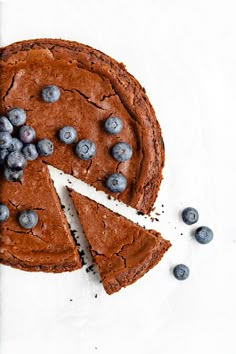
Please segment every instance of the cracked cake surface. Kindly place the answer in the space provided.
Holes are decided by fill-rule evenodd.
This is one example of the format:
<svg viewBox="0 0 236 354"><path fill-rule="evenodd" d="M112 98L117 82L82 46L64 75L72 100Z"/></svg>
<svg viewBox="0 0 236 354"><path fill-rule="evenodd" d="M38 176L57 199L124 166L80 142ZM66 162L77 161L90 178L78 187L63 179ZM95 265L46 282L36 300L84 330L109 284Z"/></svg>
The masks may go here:
<svg viewBox="0 0 236 354"><path fill-rule="evenodd" d="M129 220L123 217L73 190L69 189L74 204L85 235L89 243L91 252L100 274L105 291L109 294L119 291L121 288L131 284L143 276L146 272L157 264L171 245L170 242L162 238L161 234L153 230L147 230L135 224Z"/></svg>
<svg viewBox="0 0 236 354"><path fill-rule="evenodd" d="M49 175L48 167L40 161L34 161L34 163L28 165L22 183L18 182L13 183L4 181L2 176L0 176L0 188L1 202L8 206L10 212L10 216L7 222L0 223L0 262L23 270L32 271L59 272L76 270L82 266L80 257L76 246L63 212L57 195ZM39 219L38 224L32 229L28 230L20 226L17 220L19 213L26 208L37 212Z"/></svg>
<svg viewBox="0 0 236 354"><path fill-rule="evenodd" d="M3 178L3 166L0 164L0 203L6 203L10 210L10 218L0 224L0 262L25 270L39 270L57 272L76 269L81 266L75 243L71 235L56 194L52 186L45 163L53 166L86 182L99 190L103 190L107 193L144 213L148 213L154 204L162 178L162 170L164 163L164 146L159 125L152 107L144 90L133 76L126 71L125 66L99 51L80 43L55 39L39 39L18 42L0 49L0 115L5 116L9 110L15 107L23 108L27 115L27 124L35 130L37 141L46 138L51 140L54 146L54 153L48 157L41 156L35 161L29 161L25 169L21 182L10 183ZM23 207L37 210L39 217L39 224L30 231L22 230L17 221L17 211ZM88 138L96 144L96 153L91 160L80 160L74 151L77 141ZM115 173L122 173L127 181L127 188L122 193L113 193L106 188L107 177ZM113 158L111 151L113 146L120 142L126 142L132 149L132 157L127 161L121 162ZM58 139L58 131L65 126L72 126L76 131L78 140L69 146ZM120 118L123 124L123 130L116 135L107 133L104 129L104 123L111 115ZM60 91L60 98L54 103L45 102L41 95L42 89L49 85L55 85Z"/></svg>
<svg viewBox="0 0 236 354"><path fill-rule="evenodd" d="M161 131L153 109L143 89L134 77L129 74L122 63L118 63L114 60L101 52L82 44L68 41L48 39L40 39L28 41L22 41L0 49L0 114L5 115L7 110L13 107L23 108L27 114L27 124L34 128L38 139L47 138L53 141L55 148L54 153L46 159L48 163L92 185L98 189L103 190L131 206L145 213L150 211L155 201L162 177L162 170L164 162L164 147L161 135ZM78 159L74 152L74 146L70 147L60 142L57 136L58 130L66 125L73 126L77 131L78 139L90 139L97 145L96 155L91 160L85 161ZM124 192L115 194L109 191L105 186L106 176L118 172L122 173L127 180L127 186ZM133 153L131 160L120 163L111 157L111 148L117 143L122 141L127 143L132 147ZM55 85L59 88L61 93L60 98L56 103L50 104L43 102L40 96L40 91L47 85ZM104 122L110 116L117 116L123 121L123 130L117 135L107 134L104 130Z"/></svg>

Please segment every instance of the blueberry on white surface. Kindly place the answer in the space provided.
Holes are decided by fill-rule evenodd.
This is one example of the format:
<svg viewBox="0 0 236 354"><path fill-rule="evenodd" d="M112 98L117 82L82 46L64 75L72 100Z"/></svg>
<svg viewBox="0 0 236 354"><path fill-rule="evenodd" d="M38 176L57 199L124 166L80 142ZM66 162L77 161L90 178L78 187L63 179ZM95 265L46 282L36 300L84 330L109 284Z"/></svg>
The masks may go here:
<svg viewBox="0 0 236 354"><path fill-rule="evenodd" d="M12 108L12 109L8 111L8 118L13 126L18 126L16 127L23 125L26 121L26 112L21 108L15 107L17 108Z"/></svg>
<svg viewBox="0 0 236 354"><path fill-rule="evenodd" d="M48 139L41 139L43 140L39 140L37 144L37 148L38 154L42 156L46 156L46 157L52 154L54 150L54 147L52 142Z"/></svg>
<svg viewBox="0 0 236 354"><path fill-rule="evenodd" d="M10 212L9 214L9 210L7 206L3 204L0 204L0 222L3 222L7 220L8 219Z"/></svg>
<svg viewBox="0 0 236 354"><path fill-rule="evenodd" d="M59 130L59 137L60 141L66 144L70 144L74 142L77 138L77 134L75 129L73 127L69 126L65 126Z"/></svg>
<svg viewBox="0 0 236 354"><path fill-rule="evenodd" d="M198 242L202 244L207 244L212 241L213 237L213 232L210 228L206 226L201 226L203 227L199 227L195 232L195 237Z"/></svg>
<svg viewBox="0 0 236 354"><path fill-rule="evenodd" d="M18 219L19 223L23 228L30 229L36 226L38 222L38 216L36 212L32 210L25 210L21 212Z"/></svg>
<svg viewBox="0 0 236 354"><path fill-rule="evenodd" d="M106 186L110 191L115 193L119 193L124 191L127 185L127 181L125 177L120 173L114 173L107 178L106 182Z"/></svg>
<svg viewBox="0 0 236 354"><path fill-rule="evenodd" d="M175 266L173 270L173 273L176 279L180 280L184 280L188 278L190 273L190 271L188 267L189 266L187 266L183 264L179 264Z"/></svg>
<svg viewBox="0 0 236 354"><path fill-rule="evenodd" d="M123 127L123 124L120 118L116 117L110 117L106 119L104 126L105 131L110 134L116 134L120 133Z"/></svg>
<svg viewBox="0 0 236 354"><path fill-rule="evenodd" d="M95 143L90 140L86 139L83 139L77 143L75 150L76 155L81 159L84 160L88 160L92 158L95 155L96 151L96 147Z"/></svg>
<svg viewBox="0 0 236 354"><path fill-rule="evenodd" d="M184 209L182 213L182 218L185 224L190 225L191 225L197 222L199 218L199 216L198 212L195 208L189 207L188 207Z"/></svg>
<svg viewBox="0 0 236 354"><path fill-rule="evenodd" d="M41 92L42 99L46 102L49 103L53 103L57 101L60 97L60 91L58 87L54 85L51 85L44 87Z"/></svg>
<svg viewBox="0 0 236 354"><path fill-rule="evenodd" d="M120 142L116 144L115 144L112 149L112 155L117 161L122 162L126 161L130 159L132 155L132 149L130 145L124 142Z"/></svg>

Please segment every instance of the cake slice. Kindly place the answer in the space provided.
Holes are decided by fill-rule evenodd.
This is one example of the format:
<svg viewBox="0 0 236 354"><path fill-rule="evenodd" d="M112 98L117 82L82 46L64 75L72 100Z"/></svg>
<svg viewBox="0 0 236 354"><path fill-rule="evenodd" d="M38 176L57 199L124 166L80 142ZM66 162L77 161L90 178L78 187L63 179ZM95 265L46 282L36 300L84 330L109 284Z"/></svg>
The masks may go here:
<svg viewBox="0 0 236 354"><path fill-rule="evenodd" d="M10 215L9 219L0 224L0 263L28 271L35 271L56 272L71 271L82 267L81 260L74 240L72 236L50 177L47 165L38 160L37 161L29 162L24 172L24 176L21 182L16 183L7 182L6 180L2 181L4 177L0 173L0 202L6 205L10 211ZM18 216L20 212L27 209L34 210L38 215L38 224L32 229L26 229L20 226L18 220Z"/></svg>
<svg viewBox="0 0 236 354"><path fill-rule="evenodd" d="M99 271L105 291L109 294L115 293L122 288L133 283L144 275L150 269L156 265L171 245L169 241L163 239L159 232L152 230L147 230L90 199L72 190L68 190L72 199L78 214L85 236L88 240L93 257Z"/></svg>

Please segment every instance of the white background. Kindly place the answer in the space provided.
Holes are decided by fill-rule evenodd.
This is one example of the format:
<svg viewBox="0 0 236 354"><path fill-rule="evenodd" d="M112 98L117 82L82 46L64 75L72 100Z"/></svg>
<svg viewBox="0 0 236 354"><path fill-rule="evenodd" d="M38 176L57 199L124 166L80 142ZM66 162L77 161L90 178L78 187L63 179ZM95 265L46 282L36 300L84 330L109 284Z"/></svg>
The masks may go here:
<svg viewBox="0 0 236 354"><path fill-rule="evenodd" d="M115 354L121 353L152 354L197 354L201 353L236 354L235 334L236 322L236 260L235 192L236 176L235 168L236 134L236 96L235 1L217 0L114 1L110 0L66 1L38 1L10 0L1 2L0 15L1 45L7 45L17 40L47 37L76 40L90 45L125 63L128 69L144 86L156 111L162 127L166 148L165 176L157 204L157 211L161 212L159 227L166 238L171 240L173 246L160 264L135 284L110 297L104 293L97 276L83 270L61 275L31 274L0 266L0 354L94 353ZM192 235L195 228L184 225L181 221L180 213L184 206L194 206L199 210L200 218L198 226L206 224L214 230L215 237L211 244L204 246L197 244ZM171 274L172 267L180 261L189 265L191 272L189 279L184 282L177 281Z"/></svg>

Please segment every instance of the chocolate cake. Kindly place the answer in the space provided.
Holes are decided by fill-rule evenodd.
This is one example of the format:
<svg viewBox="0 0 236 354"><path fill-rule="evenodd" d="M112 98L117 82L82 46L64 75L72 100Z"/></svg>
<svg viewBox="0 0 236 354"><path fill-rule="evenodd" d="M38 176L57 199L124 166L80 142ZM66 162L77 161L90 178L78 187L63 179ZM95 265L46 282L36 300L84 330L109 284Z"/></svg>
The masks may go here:
<svg viewBox="0 0 236 354"><path fill-rule="evenodd" d="M162 238L161 234L153 230L146 230L94 201L72 190L69 190L85 235L89 243L92 255L97 266L100 274L105 291L109 294L119 291L123 287L130 285L140 278L149 270L155 266L161 259L170 246L170 242Z"/></svg>
<svg viewBox="0 0 236 354"><path fill-rule="evenodd" d="M47 158L46 162L112 195L127 204L145 213L150 211L155 201L162 178L162 170L164 162L164 151L160 128L153 109L144 90L134 77L129 74L122 63L118 63L103 53L85 45L68 41L48 39L40 39L20 42L0 49L0 114L5 115L6 111L14 107L23 108L27 113L27 124L34 128L38 139L47 138L53 141L55 148L53 154ZM61 143L57 137L58 130L66 125L75 127L79 139L91 139L96 145L97 151L93 159L85 161L78 159L73 148ZM118 172L122 173L127 180L127 188L121 193L112 193L104 186L108 175ZM117 142L127 142L132 148L133 154L130 160L122 163L114 159L111 155L111 149ZM60 98L57 102L50 104L44 102L40 95L42 89L48 85L56 85L60 90ZM111 116L119 117L123 123L123 130L116 135L106 133L104 129L104 121Z"/></svg>
<svg viewBox="0 0 236 354"><path fill-rule="evenodd" d="M6 181L2 175L0 177L0 193L1 203L3 203L10 209L10 217L6 222L0 223L0 262L21 269L29 271L61 272L75 270L82 266L76 245L72 236L50 177L47 166L39 160L28 164L22 183L16 182L14 183ZM38 213L39 220L38 224L32 229L27 230L21 226L17 220L20 212L25 209L34 210Z"/></svg>
<svg viewBox="0 0 236 354"><path fill-rule="evenodd" d="M123 64L116 61L99 51L79 43L61 40L47 39L38 39L19 42L0 49L0 116L7 116L12 108L18 107L26 112L28 125L35 131L37 142L47 138L54 148L47 157L43 152L43 146L40 147L40 155L37 160L28 162L21 180L17 182L9 182L4 178L3 167L0 162L0 201L10 209L10 219L0 223L0 262L21 269L35 271L61 272L81 268L81 263L74 240L70 233L66 220L48 173L47 163L107 193L144 213L148 213L154 204L162 178L162 170L164 163L164 146L159 125L152 107L144 90L133 76L128 73ZM115 215L112 220L117 220L118 224L113 221L113 227L119 230L121 222L128 227L130 236L125 240L121 234L120 246L126 245L119 254L95 255L96 246L91 247L96 261L99 265L105 289L109 294L136 280L158 261L169 246L168 242L163 240L159 234L145 231ZM23 209L37 211L39 221L35 227L29 230L21 227L18 216ZM70 144L63 143L59 138L59 132L65 126L73 127L77 140ZM118 118L122 124L122 128L116 135L105 130L106 122L111 118ZM78 147L79 142L86 140L93 144L93 153L89 159L84 158ZM123 190L112 191L113 183L108 183L110 176L117 174L123 178ZM52 86L57 90L57 99L53 101L47 100L46 88ZM106 263L108 257L112 257L112 274L108 272L110 261ZM125 158L124 151L128 145L129 151ZM104 222L96 216L98 225ZM86 233L90 234L88 229L82 220ZM94 202L88 202L96 210ZM133 256L137 247L138 256ZM116 267L123 270L116 273Z"/></svg>

